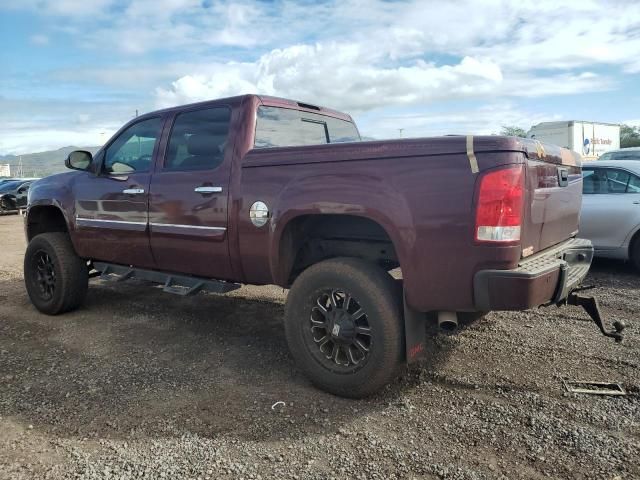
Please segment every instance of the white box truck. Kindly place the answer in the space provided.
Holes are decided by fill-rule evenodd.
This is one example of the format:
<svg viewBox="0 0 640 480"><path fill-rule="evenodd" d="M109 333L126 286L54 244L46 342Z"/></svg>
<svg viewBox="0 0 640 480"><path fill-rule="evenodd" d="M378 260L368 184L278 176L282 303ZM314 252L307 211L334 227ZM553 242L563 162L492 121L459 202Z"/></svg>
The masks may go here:
<svg viewBox="0 0 640 480"><path fill-rule="evenodd" d="M595 160L606 151L620 148L620 125L614 124L573 120L568 121L542 122L532 127L528 133L528 137L537 139L543 142L550 143L570 149L582 155L585 160Z"/></svg>

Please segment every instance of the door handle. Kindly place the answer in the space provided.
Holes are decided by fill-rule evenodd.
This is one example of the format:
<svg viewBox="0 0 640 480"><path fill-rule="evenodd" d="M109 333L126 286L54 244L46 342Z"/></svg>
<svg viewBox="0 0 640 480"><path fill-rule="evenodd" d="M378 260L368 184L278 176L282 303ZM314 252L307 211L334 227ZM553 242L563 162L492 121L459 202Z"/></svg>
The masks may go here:
<svg viewBox="0 0 640 480"><path fill-rule="evenodd" d="M222 191L222 187L216 186L199 186L193 190L197 193L221 193Z"/></svg>
<svg viewBox="0 0 640 480"><path fill-rule="evenodd" d="M146 191L144 189L138 188L128 188L130 189L125 189L121 192L124 194L128 194L133 195L138 194L142 194Z"/></svg>
<svg viewBox="0 0 640 480"><path fill-rule="evenodd" d="M633 204L637 204L636 205L640 204L640 201L634 201Z"/></svg>

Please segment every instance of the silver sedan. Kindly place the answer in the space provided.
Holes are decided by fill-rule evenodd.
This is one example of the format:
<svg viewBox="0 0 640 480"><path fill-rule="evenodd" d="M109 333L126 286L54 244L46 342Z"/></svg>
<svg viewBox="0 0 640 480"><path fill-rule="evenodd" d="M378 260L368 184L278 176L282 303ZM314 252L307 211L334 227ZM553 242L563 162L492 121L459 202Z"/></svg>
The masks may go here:
<svg viewBox="0 0 640 480"><path fill-rule="evenodd" d="M640 272L640 160L610 160L583 164L583 199L579 231L579 237L590 239L594 245L596 256L626 260L630 260Z"/></svg>

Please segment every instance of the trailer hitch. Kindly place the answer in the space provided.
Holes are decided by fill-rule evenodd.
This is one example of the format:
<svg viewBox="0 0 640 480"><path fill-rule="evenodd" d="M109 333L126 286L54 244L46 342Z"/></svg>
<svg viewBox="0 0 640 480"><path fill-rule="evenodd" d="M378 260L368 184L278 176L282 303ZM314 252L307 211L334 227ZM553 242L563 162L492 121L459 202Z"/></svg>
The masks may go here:
<svg viewBox="0 0 640 480"><path fill-rule="evenodd" d="M621 342L624 337L622 332L625 328L625 324L620 321L615 321L613 324L614 330L608 331L605 328L597 299L595 297L578 295L578 292L594 288L594 286L586 286L574 289L568 296L566 301L568 305L580 306L585 310L603 334L608 337L614 338L617 343Z"/></svg>

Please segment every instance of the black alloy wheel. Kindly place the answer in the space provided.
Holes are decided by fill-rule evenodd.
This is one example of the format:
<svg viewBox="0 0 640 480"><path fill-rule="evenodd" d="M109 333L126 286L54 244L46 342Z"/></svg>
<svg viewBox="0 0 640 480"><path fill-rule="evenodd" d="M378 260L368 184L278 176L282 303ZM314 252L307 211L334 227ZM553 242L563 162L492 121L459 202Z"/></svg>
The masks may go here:
<svg viewBox="0 0 640 480"><path fill-rule="evenodd" d="M322 292L316 299L316 305L312 307L309 322L308 348L315 351L317 358L326 364L328 368L345 373L351 373L365 365L373 343L372 331L365 311L354 297L343 290L332 289Z"/></svg>
<svg viewBox="0 0 640 480"><path fill-rule="evenodd" d="M396 376L404 358L404 337L403 333L401 292L393 278L381 266L356 258L333 258L310 266L297 277L289 292L285 308L285 330L289 347L296 364L310 379L315 385L329 392L346 397L361 398L376 392Z"/></svg>
<svg viewBox="0 0 640 480"><path fill-rule="evenodd" d="M43 250L38 250L32 258L33 266L36 276L36 281L39 288L40 295L43 300L48 301L52 299L54 295L56 286L56 275L54 263L48 253Z"/></svg>

